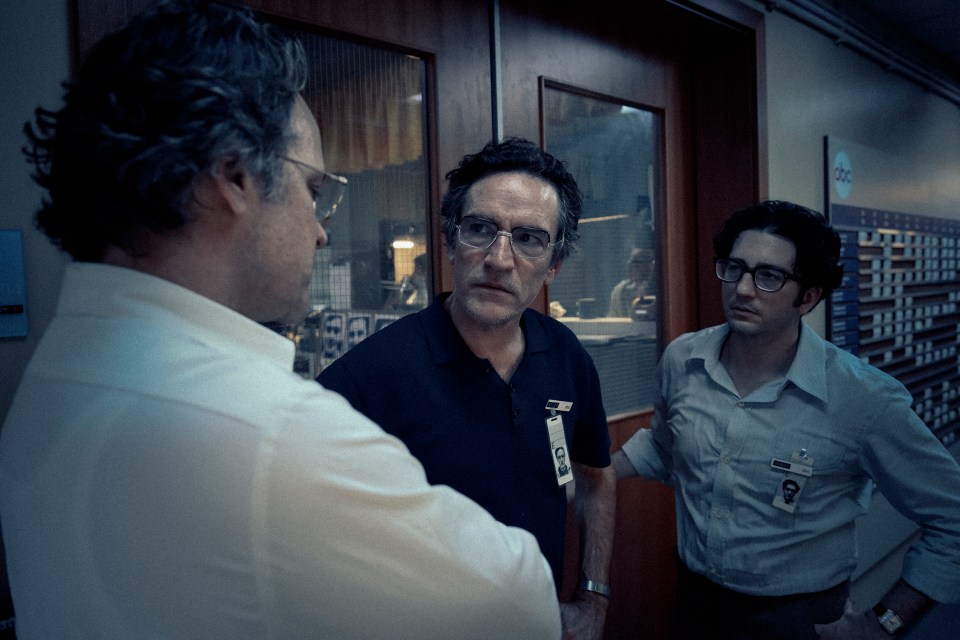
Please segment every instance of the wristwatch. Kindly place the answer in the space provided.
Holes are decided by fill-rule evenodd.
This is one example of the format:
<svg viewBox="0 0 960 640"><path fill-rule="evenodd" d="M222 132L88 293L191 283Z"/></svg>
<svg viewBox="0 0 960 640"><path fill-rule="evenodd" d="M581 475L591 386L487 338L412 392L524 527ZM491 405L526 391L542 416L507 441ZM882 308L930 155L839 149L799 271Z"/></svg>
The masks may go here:
<svg viewBox="0 0 960 640"><path fill-rule="evenodd" d="M590 591L598 594L606 598L610 599L610 590L609 586L603 583L593 581L593 580L586 579L578 582L576 589L578 591Z"/></svg>
<svg viewBox="0 0 960 640"><path fill-rule="evenodd" d="M879 625L889 634L894 635L904 626L900 617L892 610L888 608L879 602L873 609L874 613L878 616Z"/></svg>

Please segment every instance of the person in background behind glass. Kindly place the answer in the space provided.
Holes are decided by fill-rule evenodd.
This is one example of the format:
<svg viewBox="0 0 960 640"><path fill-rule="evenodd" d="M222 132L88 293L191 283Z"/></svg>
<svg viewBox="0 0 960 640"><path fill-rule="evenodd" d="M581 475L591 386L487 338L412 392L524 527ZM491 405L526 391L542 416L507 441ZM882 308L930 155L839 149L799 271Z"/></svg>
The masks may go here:
<svg viewBox="0 0 960 640"><path fill-rule="evenodd" d="M634 248L631 252L626 265L627 277L616 284L611 293L607 317L635 317L635 312L645 296L655 295L655 284L652 280L654 268L654 260L649 250Z"/></svg>
<svg viewBox="0 0 960 640"><path fill-rule="evenodd" d="M415 257L413 272L401 282L399 294L402 308L409 309L418 309L426 307L430 303L427 281L427 254L420 254Z"/></svg>

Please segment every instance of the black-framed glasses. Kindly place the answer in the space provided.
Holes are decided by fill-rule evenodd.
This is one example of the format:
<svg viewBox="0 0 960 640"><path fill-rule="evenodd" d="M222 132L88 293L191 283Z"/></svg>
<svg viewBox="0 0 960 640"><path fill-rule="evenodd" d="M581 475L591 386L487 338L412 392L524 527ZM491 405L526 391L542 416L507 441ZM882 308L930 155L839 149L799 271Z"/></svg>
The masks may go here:
<svg viewBox="0 0 960 640"><path fill-rule="evenodd" d="M285 156L279 156L284 160L296 165L299 169L308 171L312 177L307 181L317 218L322 225L326 226L344 199L348 182L347 178L321 170L307 163Z"/></svg>
<svg viewBox="0 0 960 640"><path fill-rule="evenodd" d="M716 276L722 281L730 283L737 283L746 272L752 276L754 284L758 289L768 292L776 292L782 289L788 280L801 281L798 276L776 267L762 265L751 269L741 260L732 258L715 259L715 268Z"/></svg>
<svg viewBox="0 0 960 640"><path fill-rule="evenodd" d="M550 242L550 233L543 229L528 227L516 227L509 231L501 230L495 222L475 216L464 216L456 227L459 242L469 247L488 250L501 235L507 237L515 254L523 258L534 259L542 258L554 244Z"/></svg>

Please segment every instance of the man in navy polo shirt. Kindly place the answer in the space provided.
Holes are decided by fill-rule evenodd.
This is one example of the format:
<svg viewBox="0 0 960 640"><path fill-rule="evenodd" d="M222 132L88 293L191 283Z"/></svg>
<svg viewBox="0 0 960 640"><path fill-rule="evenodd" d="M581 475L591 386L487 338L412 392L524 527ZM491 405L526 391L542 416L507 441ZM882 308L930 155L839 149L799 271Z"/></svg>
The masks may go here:
<svg viewBox="0 0 960 640"><path fill-rule="evenodd" d="M578 238L576 229L581 210L581 194L562 162L527 141L513 138L489 144L448 173L449 188L442 205L443 228L454 275L453 291L439 296L427 309L401 319L369 337L323 371L317 381L342 394L360 411L403 441L424 466L430 483L449 485L484 506L501 522L531 530L551 565L558 588L562 580L568 481L576 479L574 498L581 534L581 565L575 600L563 605L564 630L576 638L601 638L609 593L607 583L612 547L616 479L610 464L610 442L596 368L576 337L559 322L528 308L543 285L551 282ZM555 455L562 448L570 457Z"/></svg>

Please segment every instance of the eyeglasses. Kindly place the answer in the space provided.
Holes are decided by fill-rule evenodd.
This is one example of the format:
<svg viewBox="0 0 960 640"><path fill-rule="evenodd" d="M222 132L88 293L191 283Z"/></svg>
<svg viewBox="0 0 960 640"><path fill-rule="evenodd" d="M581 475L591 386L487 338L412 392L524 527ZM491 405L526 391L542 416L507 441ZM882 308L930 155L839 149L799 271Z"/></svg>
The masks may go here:
<svg viewBox="0 0 960 640"><path fill-rule="evenodd" d="M716 276L722 281L737 284L745 273L751 274L754 284L758 289L768 292L775 292L781 290L788 280L801 281L799 277L776 267L760 266L750 269L742 260L730 258L715 259L715 268Z"/></svg>
<svg viewBox="0 0 960 640"><path fill-rule="evenodd" d="M497 224L489 220L474 216L464 216L456 227L459 242L469 247L486 250L490 248L501 235L508 238L514 252L521 257L531 259L537 259L543 257L549 248L556 244L550 242L550 234L545 230L537 228L523 227L515 227L510 232L501 230Z"/></svg>
<svg viewBox="0 0 960 640"><path fill-rule="evenodd" d="M324 171L298 160L284 156L279 157L295 165L300 169L308 171L317 179L308 180L308 187L310 191L316 216L324 227L332 217L341 203L345 195L348 182L347 178Z"/></svg>

